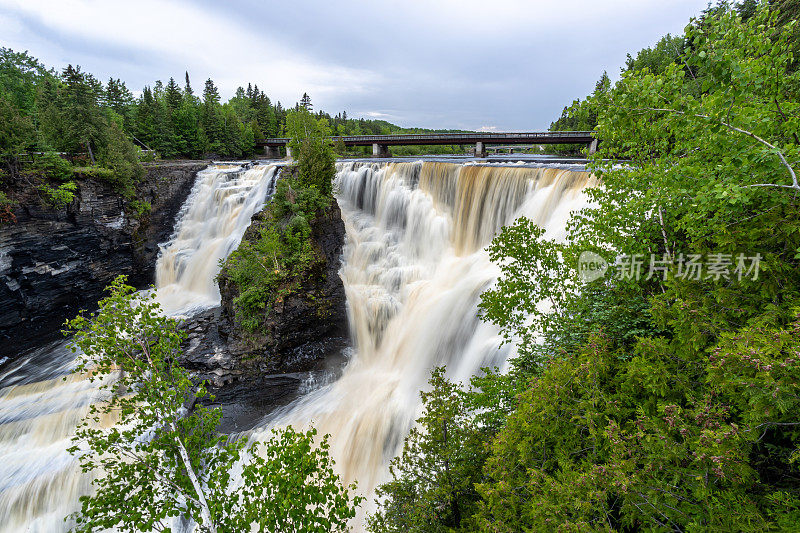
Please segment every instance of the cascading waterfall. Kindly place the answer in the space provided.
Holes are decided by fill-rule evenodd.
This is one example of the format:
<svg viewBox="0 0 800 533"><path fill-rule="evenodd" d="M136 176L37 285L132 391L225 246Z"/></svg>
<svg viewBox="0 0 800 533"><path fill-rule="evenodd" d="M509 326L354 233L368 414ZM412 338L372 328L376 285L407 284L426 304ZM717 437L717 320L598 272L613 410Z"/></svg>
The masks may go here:
<svg viewBox="0 0 800 533"><path fill-rule="evenodd" d="M87 406L95 396L96 389L89 381L77 376L68 375L73 359L64 342L43 348L17 364L15 368L0 377L4 386L0 394L0 532L61 532L69 527L63 518L78 507L78 495L88 492L90 479L79 472L77 463L66 450L77 422L84 416ZM219 269L219 262L237 247L254 213L260 210L274 189L278 167L259 165L247 170L235 165L218 165L199 172L193 188L180 213L174 234L161 250L156 267L156 297L169 315L189 315L200 309L219 304L219 291L214 279Z"/></svg>
<svg viewBox="0 0 800 533"><path fill-rule="evenodd" d="M332 436L331 451L346 482L357 480L362 493L369 494L386 476L386 464L399 451L403 439L419 413L419 390L425 387L432 366L446 365L449 377L464 381L485 366L504 366L514 347L501 347L497 329L478 320L477 306L482 292L493 283L499 272L484 249L498 229L523 214L545 228L551 238L563 237L569 213L586 205L583 189L596 183L586 172L550 168L462 165L441 162L411 163L338 163L336 182L347 233L342 272L355 351L341 377L275 414L253 437L262 438L273 424L313 425ZM44 348L0 378L7 385L0 394L0 532L66 530L63 517L76 508L78 495L87 492L89 479L78 472L75 461L65 450L74 427L96 391L88 382L72 375L61 381L72 362L62 343ZM235 166L216 166L200 173L179 217L175 232L160 254L157 266L157 298L170 315L185 315L219 302L219 292L214 280L220 260L237 246L251 218L274 188L276 167L257 166L247 171Z"/></svg>
<svg viewBox="0 0 800 533"><path fill-rule="evenodd" d="M341 276L346 290L350 326L355 352L339 380L310 394L271 418L269 425L253 435L259 439L274 425L314 425L321 434L331 434L331 452L346 483L357 480L361 492L370 495L377 484L386 479L388 461L400 451L403 439L419 414L419 391L425 387L432 367L446 365L448 377L465 382L483 367L504 366L514 347L502 346L497 329L477 318L480 295L495 281L500 271L489 260L485 247L499 228L523 214L545 229L549 238L564 238L569 214L588 205L583 189L596 184L595 178L586 172L552 168L464 165L440 162L392 163L350 163L338 163L336 183L347 233Z"/></svg>

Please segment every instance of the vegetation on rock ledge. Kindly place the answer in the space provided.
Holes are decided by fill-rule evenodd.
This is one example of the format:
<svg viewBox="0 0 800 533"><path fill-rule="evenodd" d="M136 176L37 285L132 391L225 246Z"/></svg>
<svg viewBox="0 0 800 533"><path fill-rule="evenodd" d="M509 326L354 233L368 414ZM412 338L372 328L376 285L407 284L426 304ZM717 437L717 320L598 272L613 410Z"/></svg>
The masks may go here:
<svg viewBox="0 0 800 533"><path fill-rule="evenodd" d="M304 107L288 113L287 119L292 139L292 147L297 151L297 167L283 169L271 201L259 216L256 239L244 239L238 249L231 254L225 263L222 275L227 277L237 288L238 294L234 301L237 320L249 332L258 332L272 305L298 289L302 283L325 259L313 245L311 238L313 220L324 215L332 201L332 181L335 172L333 151L325 137L330 133L325 119L316 119Z"/></svg>

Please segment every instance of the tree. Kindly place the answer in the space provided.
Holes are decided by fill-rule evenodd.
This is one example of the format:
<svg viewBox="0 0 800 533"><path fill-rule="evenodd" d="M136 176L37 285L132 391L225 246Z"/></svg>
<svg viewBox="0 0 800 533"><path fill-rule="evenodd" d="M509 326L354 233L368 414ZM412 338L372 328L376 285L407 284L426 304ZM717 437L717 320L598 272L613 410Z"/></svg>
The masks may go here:
<svg viewBox="0 0 800 533"><path fill-rule="evenodd" d="M102 86L92 75L81 72L80 67L69 65L63 70L61 78L62 83L57 89L55 101L49 103L52 111L46 116L50 118L49 137L54 146L73 152L86 151L94 164L96 148L104 142L103 135L106 128L106 124L100 105L100 97L102 93Z"/></svg>
<svg viewBox="0 0 800 533"><path fill-rule="evenodd" d="M335 154L331 145L330 137L331 133L326 119L316 119L304 106L288 112L286 118L286 127L287 133L291 139L290 146L295 151L299 172L300 185L314 187L325 196L330 196L332 189L332 180L335 174Z"/></svg>
<svg viewBox="0 0 800 533"><path fill-rule="evenodd" d="M311 102L311 98L310 97L307 93L303 93L303 96L301 97L300 106L304 108L309 111L311 111L313 106Z"/></svg>
<svg viewBox="0 0 800 533"><path fill-rule="evenodd" d="M184 89L185 95L189 96L193 96L193 91L190 82L188 71L185 71L185 85Z"/></svg>
<svg viewBox="0 0 800 533"><path fill-rule="evenodd" d="M317 448L313 445L314 430L303 433L288 428L275 431L268 442L247 447L244 439L229 440L216 432L222 413L202 407L185 408L206 393L204 382L194 385L188 372L176 364L185 335L175 321L163 315L153 295L140 295L119 276L109 288L109 296L100 301L98 312L89 317L79 316L68 323L75 347L83 353L76 370L100 385L103 401L92 404L84 421L78 426L70 452L78 456L83 472L103 471L93 482L94 493L81 498L81 511L73 515L76 531L100 531L112 527L122 531L166 530L170 521L182 516L195 520L203 532L248 531L253 523L263 531L343 531L360 498L349 499L351 487L344 488L332 468L326 436ZM232 476L236 464L241 464L241 477ZM109 427L101 421L116 421Z"/></svg>
<svg viewBox="0 0 800 533"><path fill-rule="evenodd" d="M481 466L485 458L482 435L475 425L474 418L465 391L445 378L443 368L433 369L430 381L431 391L421 393L425 411L407 435L401 456L394 459L390 466L391 481L378 488L377 493L382 508L368 519L369 530L375 532L439 531L444 532L459 530L475 511L478 495L473 485L481 479Z"/></svg>
<svg viewBox="0 0 800 533"><path fill-rule="evenodd" d="M203 95L203 104L201 118L201 123L207 142L206 150L216 153L223 153L226 151L225 140L225 126L219 102L220 99L219 94L212 80L208 79L205 84Z"/></svg>
<svg viewBox="0 0 800 533"><path fill-rule="evenodd" d="M144 170L140 164L136 148L124 132L121 119L117 116L109 119L105 137L106 141L98 153L98 161L104 167L113 171L112 184L127 197L132 197L135 192L134 187L144 174Z"/></svg>
<svg viewBox="0 0 800 533"><path fill-rule="evenodd" d="M603 186L587 190L594 207L573 215L566 245L545 241L541 231L524 220L502 232L489 249L504 272L496 288L484 295L485 316L506 329L507 338L523 339L522 356L514 362L523 378L511 384L512 411L496 438L479 487L483 502L476 519L483 530L504 531L562 529L759 531L794 527L800 515L800 472L795 461L800 443L800 422L796 415L796 336L800 303L800 223L796 176L800 147L795 135L800 125L800 103L791 89L799 78L792 61L791 25L783 28L765 3L746 22L734 9L719 7L686 28L684 53L657 74L646 68L627 71L598 108L597 134L603 143L590 168L603 180ZM654 257L670 266L664 275L634 277L578 283L574 273L580 251L593 251L608 258ZM689 254L734 259L725 277L681 275L681 258ZM736 276L735 258L740 254L760 257L763 276ZM537 305L554 296L547 320L537 320ZM553 259L566 267L534 271L535 265ZM535 339L544 349L530 349Z"/></svg>

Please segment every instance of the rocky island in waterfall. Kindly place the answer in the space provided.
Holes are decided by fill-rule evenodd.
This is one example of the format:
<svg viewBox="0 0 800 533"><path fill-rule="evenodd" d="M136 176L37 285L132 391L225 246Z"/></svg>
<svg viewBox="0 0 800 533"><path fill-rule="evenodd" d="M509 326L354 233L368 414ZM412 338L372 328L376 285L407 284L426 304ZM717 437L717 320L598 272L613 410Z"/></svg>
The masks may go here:
<svg viewBox="0 0 800 533"><path fill-rule="evenodd" d="M800 531L800 0L590 2L573 0L551 5L512 0L495 3L241 3L0 1L0 452L0 533L128 532L231 533L615 531L613 532Z"/></svg>

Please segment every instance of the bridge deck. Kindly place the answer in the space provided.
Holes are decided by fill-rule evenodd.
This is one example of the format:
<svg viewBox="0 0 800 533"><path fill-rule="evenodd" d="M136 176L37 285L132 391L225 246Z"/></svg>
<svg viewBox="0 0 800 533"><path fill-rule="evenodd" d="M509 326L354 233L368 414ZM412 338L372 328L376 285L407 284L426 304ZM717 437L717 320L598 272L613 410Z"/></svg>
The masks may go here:
<svg viewBox="0 0 800 533"><path fill-rule="evenodd" d="M429 134L366 135L362 136L347 136L331 137L334 142L342 141L346 146L369 146L375 144L383 146L416 145L448 145L471 144L475 143L512 145L517 144L589 144L594 140L593 133L588 131L572 132L559 132L496 133L463 133ZM290 138L271 138L256 142L257 146L264 147L281 147L289 143Z"/></svg>

